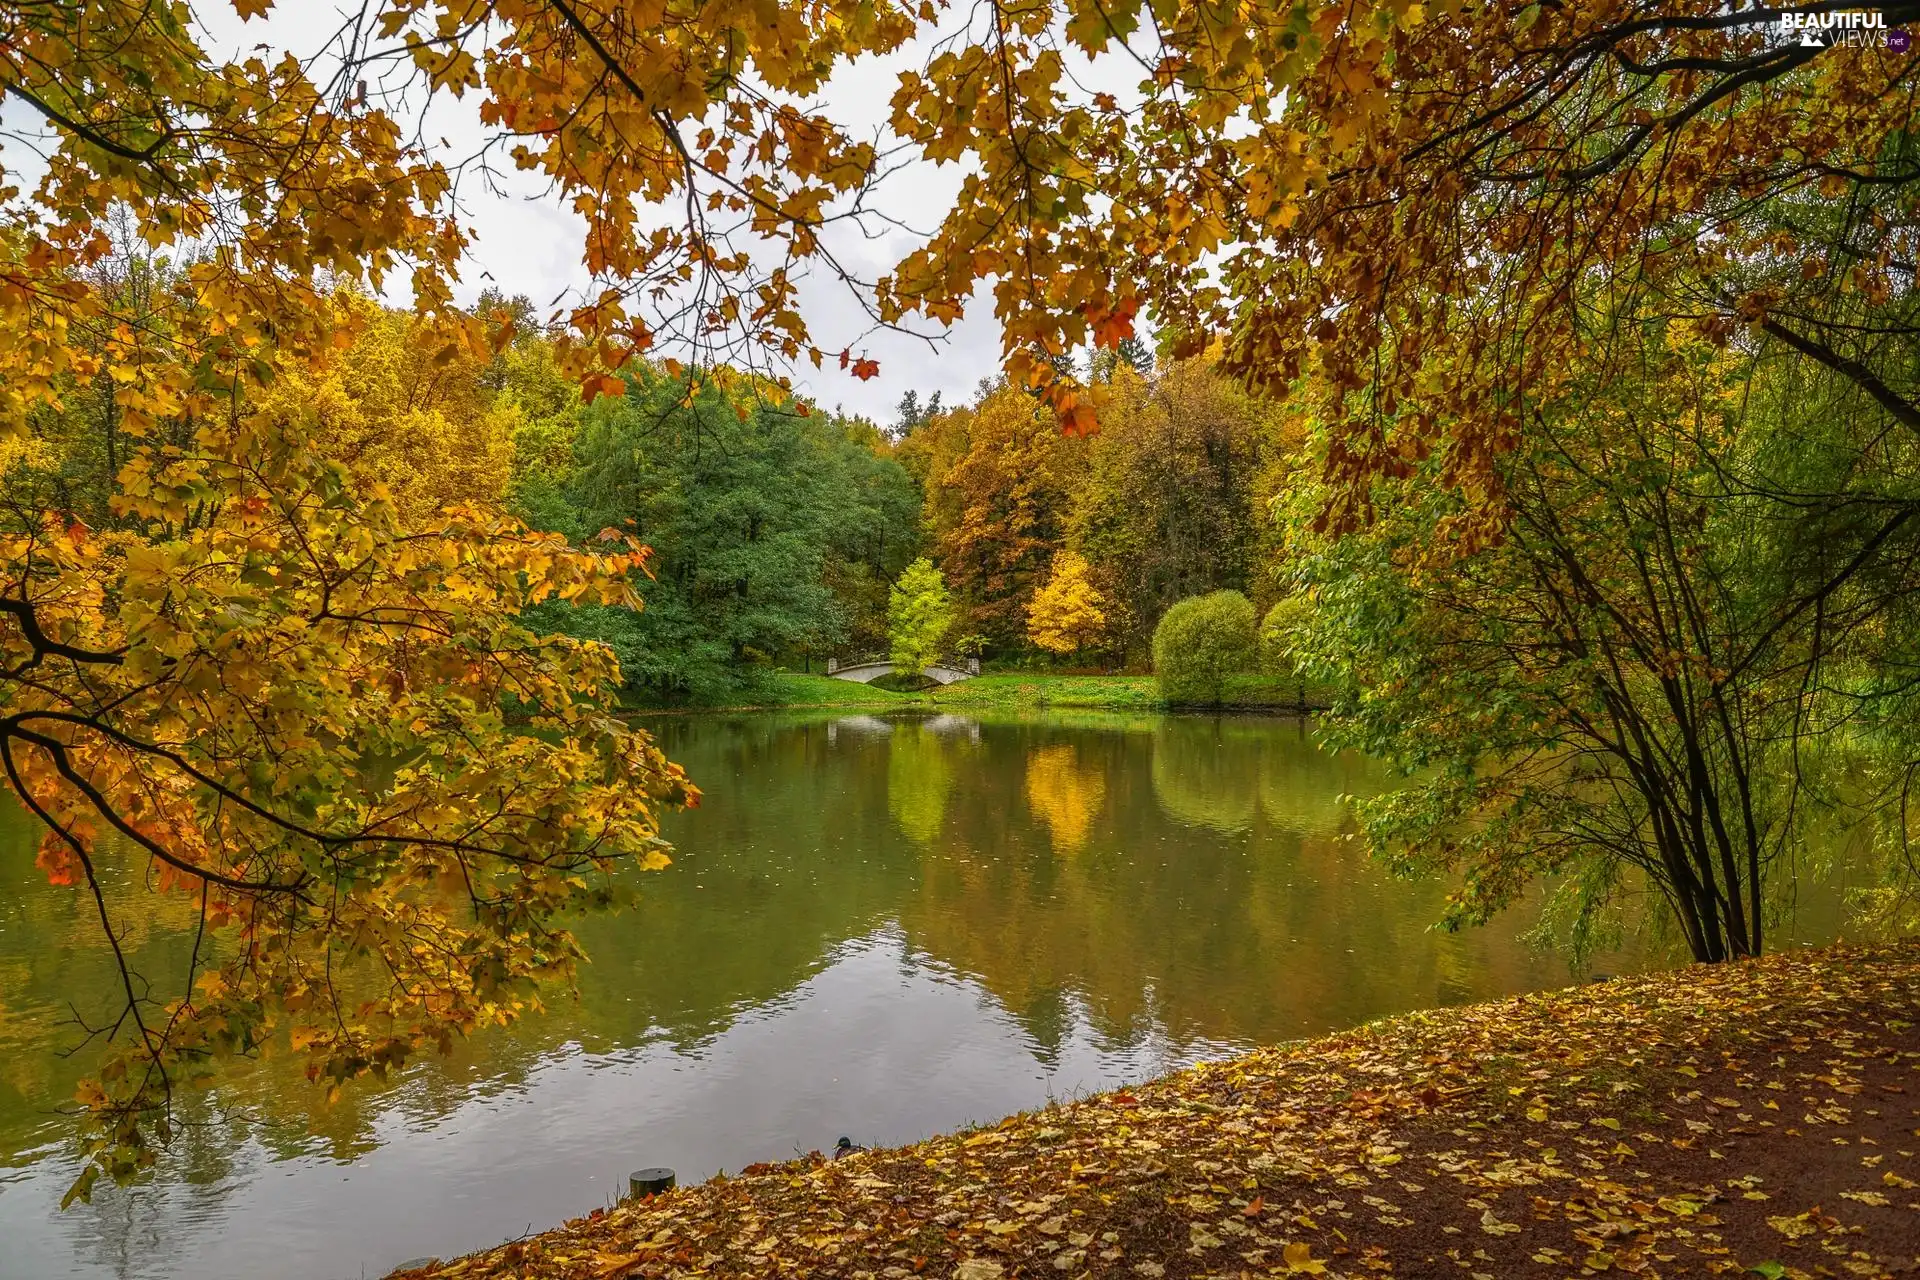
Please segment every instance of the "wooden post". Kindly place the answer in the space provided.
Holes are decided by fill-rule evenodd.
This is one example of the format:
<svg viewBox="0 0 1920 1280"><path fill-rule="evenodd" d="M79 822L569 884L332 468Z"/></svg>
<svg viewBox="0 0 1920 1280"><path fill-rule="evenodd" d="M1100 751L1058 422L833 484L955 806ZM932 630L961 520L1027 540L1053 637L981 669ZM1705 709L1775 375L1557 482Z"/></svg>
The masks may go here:
<svg viewBox="0 0 1920 1280"><path fill-rule="evenodd" d="M674 1170L664 1167L647 1167L630 1173L630 1194L637 1198L660 1193L671 1189L677 1184Z"/></svg>

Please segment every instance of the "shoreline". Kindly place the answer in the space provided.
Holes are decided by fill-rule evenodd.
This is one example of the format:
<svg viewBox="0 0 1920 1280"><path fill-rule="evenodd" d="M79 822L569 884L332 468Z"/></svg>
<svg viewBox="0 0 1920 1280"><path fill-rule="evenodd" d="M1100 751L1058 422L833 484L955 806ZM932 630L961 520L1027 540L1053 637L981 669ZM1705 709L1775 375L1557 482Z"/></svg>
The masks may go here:
<svg viewBox="0 0 1920 1280"><path fill-rule="evenodd" d="M552 1231L396 1276L536 1280L803 1276L874 1280L1283 1275L1464 1277L1723 1274L1895 1276L1920 1264L1920 941L1868 948L1838 946L1391 1017L1348 1031L1273 1047L897 1149L769 1164L589 1214Z"/></svg>
<svg viewBox="0 0 1920 1280"><path fill-rule="evenodd" d="M916 710L1068 709L1191 714L1234 714L1247 713L1309 715L1326 710L1322 699L1300 699L1297 682L1270 677L1236 676L1222 704L1170 704L1160 699L1153 676L1127 675L1065 675L994 672L930 690L911 693L892 692L820 675L783 672L770 676L762 689L745 695L758 700L729 704L625 708L621 714L640 716L690 715L792 710Z"/></svg>

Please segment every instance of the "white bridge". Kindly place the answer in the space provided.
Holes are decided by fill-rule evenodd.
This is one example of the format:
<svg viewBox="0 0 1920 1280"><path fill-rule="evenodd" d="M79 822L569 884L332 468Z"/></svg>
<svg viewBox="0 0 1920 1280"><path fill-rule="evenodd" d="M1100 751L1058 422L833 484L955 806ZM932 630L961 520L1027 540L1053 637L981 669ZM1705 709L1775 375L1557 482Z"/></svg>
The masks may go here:
<svg viewBox="0 0 1920 1280"><path fill-rule="evenodd" d="M829 658L827 662L827 673L830 677L864 684L895 671L895 666L888 654L872 654L845 659ZM924 669L921 673L942 686L980 675L979 659L974 657L961 660L938 660Z"/></svg>

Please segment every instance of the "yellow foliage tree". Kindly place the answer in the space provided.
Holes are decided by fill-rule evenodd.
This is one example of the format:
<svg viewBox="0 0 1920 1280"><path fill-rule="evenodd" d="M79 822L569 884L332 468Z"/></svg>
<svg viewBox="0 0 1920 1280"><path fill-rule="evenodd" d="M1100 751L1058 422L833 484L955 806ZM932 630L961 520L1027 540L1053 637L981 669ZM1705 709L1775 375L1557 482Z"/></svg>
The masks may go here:
<svg viewBox="0 0 1920 1280"><path fill-rule="evenodd" d="M1063 552L1055 558L1051 576L1046 584L1035 593L1028 609L1028 636L1037 645L1052 652L1064 654L1075 652L1096 641L1106 621L1103 598L1091 581L1089 565L1085 558L1074 552Z"/></svg>
<svg viewBox="0 0 1920 1280"><path fill-rule="evenodd" d="M44 828L38 863L53 883L72 885L121 967L123 1000L94 1079L79 1091L89 1127L75 1195L150 1165L178 1086L283 1034L323 1084L394 1071L413 1053L538 1008L542 983L566 982L581 952L561 922L570 911L615 903L614 870L665 865L657 812L696 794L645 734L616 718L619 669L606 648L527 630L525 609L554 598L632 607L646 549L615 534L585 551L466 503L419 525L377 486L398 479L393 436L338 440L360 408L269 405L280 377L327 379L334 361L394 362L372 389L395 420L424 372L390 343L362 348L342 291L376 294L401 270L436 337L424 357L472 365L488 356L487 326L451 307L451 285L467 241L448 204L449 175L376 106L316 86L298 59L217 61L196 45L184 4L104 0L84 5L0 6L0 84L53 134L42 181L0 213L0 432L37 443L11 452L0 524L0 775ZM158 905L101 891L118 876L180 898L195 917L194 950L182 972L135 973L120 945ZM83 504L41 479L43 454L98 444L102 495ZM472 455L424 465L417 506L473 494ZM130 244L153 258L139 289L100 269Z"/></svg>
<svg viewBox="0 0 1920 1280"><path fill-rule="evenodd" d="M1022 389L1002 385L986 393L974 406L945 413L930 434L952 460L942 473L930 477L937 494L929 521L951 584L966 609L964 626L1002 643L1017 644L1023 632L1028 604L1064 537L1064 513L1082 442L1064 439L1054 413Z"/></svg>
<svg viewBox="0 0 1920 1280"><path fill-rule="evenodd" d="M390 497L405 527L423 528L446 507L461 503L497 504L509 477L520 414L481 384L484 361L452 335L418 316L381 307L360 295L339 298L340 332L350 336L349 346L325 348L313 361L284 361L277 377L254 398L259 410L275 419L278 430L309 433L327 457L343 462L365 491Z"/></svg>

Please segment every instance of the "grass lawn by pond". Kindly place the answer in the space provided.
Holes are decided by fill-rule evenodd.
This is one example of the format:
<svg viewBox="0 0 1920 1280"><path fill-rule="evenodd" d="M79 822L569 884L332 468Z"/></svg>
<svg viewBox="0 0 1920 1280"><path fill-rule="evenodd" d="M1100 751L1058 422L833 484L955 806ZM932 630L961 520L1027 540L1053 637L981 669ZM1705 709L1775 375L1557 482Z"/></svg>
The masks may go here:
<svg viewBox="0 0 1920 1280"><path fill-rule="evenodd" d="M572 1280L577 1277L945 1277L990 1280L1020 1276L1173 1277L1310 1274L1484 1277L1598 1275L1890 1276L1913 1269L1920 1231L1920 945L1798 953L1386 1019L1352 1031L1276 1047L904 1148L765 1166L599 1212L548 1233L407 1275Z"/></svg>
<svg viewBox="0 0 1920 1280"><path fill-rule="evenodd" d="M782 671L766 673L724 706L676 708L688 711L829 707L908 709L916 706L940 709L981 708L1062 708L1140 711L1168 709L1152 676L1060 675L1022 672L990 674L920 693L902 693L825 676ZM1234 710L1290 710L1298 706L1301 692L1297 681L1264 675L1244 675L1231 678L1221 706Z"/></svg>

